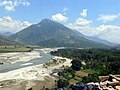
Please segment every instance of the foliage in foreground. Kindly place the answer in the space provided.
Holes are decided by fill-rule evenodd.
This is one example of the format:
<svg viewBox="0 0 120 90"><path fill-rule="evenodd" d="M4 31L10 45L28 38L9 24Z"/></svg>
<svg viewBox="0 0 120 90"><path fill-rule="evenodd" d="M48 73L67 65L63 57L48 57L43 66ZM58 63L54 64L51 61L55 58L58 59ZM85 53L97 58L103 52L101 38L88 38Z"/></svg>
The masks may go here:
<svg viewBox="0 0 120 90"><path fill-rule="evenodd" d="M72 66L70 68L66 69L59 73L59 75L67 81L69 82L70 79L75 77L75 72L80 70L82 67L83 71L85 69L96 71L97 73L88 74L88 76L81 77L82 80L78 81L79 84L93 82L99 82L99 80L98 76L102 75L115 74L120 74L120 49L60 49L60 50L53 52L50 53L53 55L55 55L65 57L72 59L73 59L71 63L72 63ZM61 82L63 81L58 80L58 87L60 83L61 84L62 84ZM86 62L85 63L85 65L81 64L82 61ZM64 85L68 85L70 84L66 84ZM62 88L62 85L61 86Z"/></svg>

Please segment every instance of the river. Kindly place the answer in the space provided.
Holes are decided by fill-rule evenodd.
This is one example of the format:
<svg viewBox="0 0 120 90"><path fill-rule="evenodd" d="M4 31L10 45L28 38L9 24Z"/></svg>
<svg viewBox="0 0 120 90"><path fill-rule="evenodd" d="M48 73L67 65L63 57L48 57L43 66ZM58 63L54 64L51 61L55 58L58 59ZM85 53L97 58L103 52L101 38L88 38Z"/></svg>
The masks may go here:
<svg viewBox="0 0 120 90"><path fill-rule="evenodd" d="M0 73L3 73L14 70L26 67L31 66L42 64L47 62L53 58L51 54L49 53L45 53L41 50L38 50L40 54L42 57L40 58L33 59L27 62L19 62L12 64L6 64L2 66L0 66Z"/></svg>

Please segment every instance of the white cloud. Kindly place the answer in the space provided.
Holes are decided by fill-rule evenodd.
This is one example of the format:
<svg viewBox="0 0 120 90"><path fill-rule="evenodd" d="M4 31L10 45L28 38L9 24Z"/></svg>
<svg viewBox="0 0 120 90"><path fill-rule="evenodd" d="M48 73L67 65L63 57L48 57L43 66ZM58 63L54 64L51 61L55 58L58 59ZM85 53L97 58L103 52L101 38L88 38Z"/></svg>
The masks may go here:
<svg viewBox="0 0 120 90"><path fill-rule="evenodd" d="M113 21L118 18L120 17L120 13L119 13L115 15L100 15L100 17L96 20L99 20L103 22L104 23L111 21Z"/></svg>
<svg viewBox="0 0 120 90"><path fill-rule="evenodd" d="M14 6L5 6L5 10L10 11L15 11L15 10Z"/></svg>
<svg viewBox="0 0 120 90"><path fill-rule="evenodd" d="M97 30L95 31L98 31L97 37L98 35L99 37L107 40L115 43L120 43L120 26L112 25L101 25L95 29Z"/></svg>
<svg viewBox="0 0 120 90"><path fill-rule="evenodd" d="M4 1L0 1L0 7L2 7L6 10L9 11L15 11L15 8L18 6L28 6L32 4L26 0L2 0Z"/></svg>
<svg viewBox="0 0 120 90"><path fill-rule="evenodd" d="M92 24L92 20L88 20L83 18L78 18L75 22L76 25L80 25L85 26L90 24L91 22Z"/></svg>
<svg viewBox="0 0 120 90"><path fill-rule="evenodd" d="M74 25L76 24L68 23L70 24L66 25L67 27L72 29L75 30L80 30L81 29L80 26Z"/></svg>
<svg viewBox="0 0 120 90"><path fill-rule="evenodd" d="M80 17L76 19L77 20L72 23L70 23L67 25L66 26L74 30L77 30L84 34L88 36L97 36L103 39L116 43L120 43L120 26L114 25L100 25L96 27L93 27L91 26L92 20L89 20L85 18L87 16L87 9L86 8L86 12L85 10L83 10ZM100 20L104 22L112 21L120 17L120 13L116 14L118 15L109 15L99 16L101 17L97 20ZM85 13L86 13L86 14L82 14L84 13L83 12L84 12Z"/></svg>
<svg viewBox="0 0 120 90"><path fill-rule="evenodd" d="M5 17L1 18L2 21L11 22L12 22L12 18L8 16L3 16Z"/></svg>
<svg viewBox="0 0 120 90"><path fill-rule="evenodd" d="M66 26L74 30L77 30L83 33L85 33L83 32L89 29L90 31L90 25L92 22L92 20L89 20L84 17L87 17L87 9L83 9L83 11L79 14L81 14L79 18L78 17L74 23L70 23L67 25Z"/></svg>
<svg viewBox="0 0 120 90"><path fill-rule="evenodd" d="M120 26L112 25L101 25L95 28L93 28L90 26L86 27L88 26L85 27L73 24L69 24L66 26L74 30L77 30L84 34L88 36L98 36L100 38L107 40L111 42L118 43L120 44Z"/></svg>
<svg viewBox="0 0 120 90"><path fill-rule="evenodd" d="M69 8L64 7L63 12L65 12L69 10Z"/></svg>
<svg viewBox="0 0 120 90"><path fill-rule="evenodd" d="M16 32L21 30L31 25L32 24L27 21L23 21L23 22L16 20L15 20L8 16L3 16L5 17L0 18L0 32L8 32L6 31L12 32Z"/></svg>
<svg viewBox="0 0 120 90"><path fill-rule="evenodd" d="M92 20L89 20L84 17L87 17L87 9L82 9L84 10L80 13L80 17L76 19L77 20L73 23L68 24L67 26L73 29L80 30L78 29L83 29L87 27L89 27L92 22Z"/></svg>
<svg viewBox="0 0 120 90"><path fill-rule="evenodd" d="M69 18L65 16L60 13L57 14L53 15L52 14L52 19L58 22L66 22L70 19Z"/></svg>
<svg viewBox="0 0 120 90"><path fill-rule="evenodd" d="M66 15L66 12L70 9L66 7L64 7L63 11L62 9L63 15Z"/></svg>
<svg viewBox="0 0 120 90"><path fill-rule="evenodd" d="M87 9L83 9L83 11L79 14L83 17L87 17Z"/></svg>
<svg viewBox="0 0 120 90"><path fill-rule="evenodd" d="M86 35L90 35L94 33L91 29L93 28L90 28L89 24L88 26L83 26L77 25L73 23L74 24L70 23L67 25L66 24L67 27L72 29L75 30L79 31L84 34Z"/></svg>

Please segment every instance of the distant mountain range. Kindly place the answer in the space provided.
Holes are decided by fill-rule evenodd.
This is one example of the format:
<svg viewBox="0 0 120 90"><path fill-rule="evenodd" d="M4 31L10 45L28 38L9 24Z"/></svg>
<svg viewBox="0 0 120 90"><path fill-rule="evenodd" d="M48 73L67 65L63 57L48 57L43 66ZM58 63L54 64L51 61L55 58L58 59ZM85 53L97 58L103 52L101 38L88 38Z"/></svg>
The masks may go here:
<svg viewBox="0 0 120 90"><path fill-rule="evenodd" d="M106 45L100 42L96 42L96 40L91 39L86 36L75 30L71 30L71 29L57 22L47 19L43 19L40 23L29 26L29 27L18 32L9 37L12 40L14 40L21 43L26 44L38 45L42 46L51 47L95 47L93 48L102 47L108 47L108 45Z"/></svg>
<svg viewBox="0 0 120 90"><path fill-rule="evenodd" d="M76 34L77 35L85 38L91 40L95 42L101 43L109 46L114 46L119 45L117 43L113 43L103 39L98 38L100 37L94 36L86 36L82 34L78 31L74 30L74 31Z"/></svg>
<svg viewBox="0 0 120 90"><path fill-rule="evenodd" d="M9 45L18 45L18 43L14 41L12 41L1 35L0 36L0 46L4 45L8 46Z"/></svg>
<svg viewBox="0 0 120 90"><path fill-rule="evenodd" d="M103 39L101 39L95 36L94 37L92 36L93 37L86 36L87 39L97 42L102 43L106 45L112 46L119 45L117 43L113 43Z"/></svg>
<svg viewBox="0 0 120 90"><path fill-rule="evenodd" d="M14 33L8 32L3 32L5 33L0 33L1 35L6 36L10 36Z"/></svg>

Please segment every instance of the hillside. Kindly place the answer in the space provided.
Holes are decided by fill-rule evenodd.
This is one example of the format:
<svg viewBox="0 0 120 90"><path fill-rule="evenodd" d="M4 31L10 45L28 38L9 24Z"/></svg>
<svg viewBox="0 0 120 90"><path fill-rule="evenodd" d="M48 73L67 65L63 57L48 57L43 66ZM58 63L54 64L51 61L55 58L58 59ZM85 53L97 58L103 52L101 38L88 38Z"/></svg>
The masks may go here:
<svg viewBox="0 0 120 90"><path fill-rule="evenodd" d="M97 42L96 42L89 40L83 37L83 36L80 32L79 34L70 29L59 23L48 19L43 19L40 23L32 25L29 27L20 31L15 34L11 36L10 35L10 39L11 39L24 44L28 44L44 46L51 47L106 47L108 46Z"/></svg>
<svg viewBox="0 0 120 90"><path fill-rule="evenodd" d="M75 30L74 29L74 33L79 36L83 37L87 39L95 42L104 44L110 46L115 46L119 44L115 43L114 43L100 38L96 36L86 36L80 33L79 31Z"/></svg>
<svg viewBox="0 0 120 90"><path fill-rule="evenodd" d="M105 44L106 45L113 46L117 45L117 43L113 43L103 39L101 39L97 37L89 37L87 36L86 38L93 41Z"/></svg>
<svg viewBox="0 0 120 90"><path fill-rule="evenodd" d="M5 46L13 45L17 45L18 43L14 41L9 40L5 37L1 35L0 36L0 46L7 45Z"/></svg>
<svg viewBox="0 0 120 90"><path fill-rule="evenodd" d="M4 33L0 33L2 35L7 37L12 35L14 33L8 32L2 32Z"/></svg>

